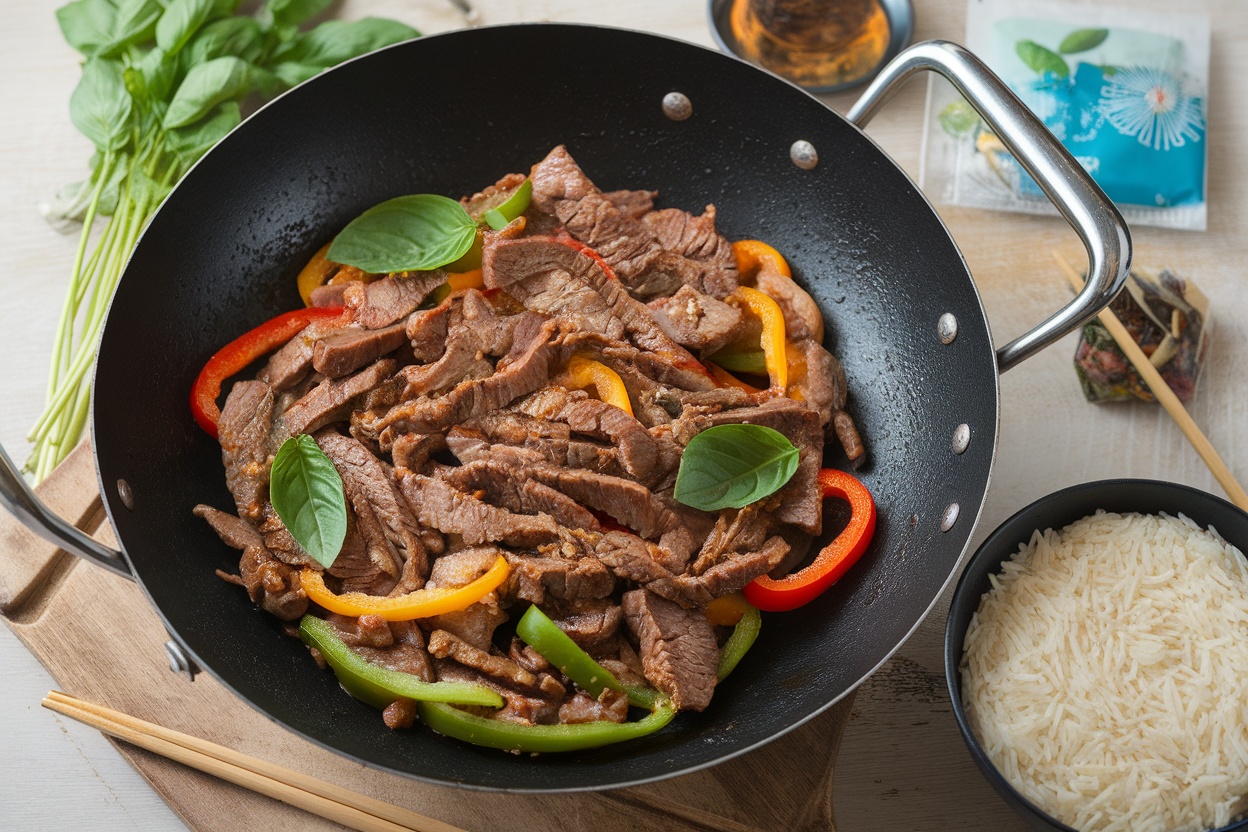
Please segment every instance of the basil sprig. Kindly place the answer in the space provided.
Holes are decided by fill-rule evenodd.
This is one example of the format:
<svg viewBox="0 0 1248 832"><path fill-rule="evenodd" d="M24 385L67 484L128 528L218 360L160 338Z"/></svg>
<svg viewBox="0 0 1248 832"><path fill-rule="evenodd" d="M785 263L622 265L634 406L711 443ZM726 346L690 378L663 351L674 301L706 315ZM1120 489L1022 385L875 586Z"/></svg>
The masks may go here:
<svg viewBox="0 0 1248 832"><path fill-rule="evenodd" d="M331 462L310 435L299 435L285 441L275 457L270 474L270 498L275 510L294 538L312 558L326 568L332 566L342 547L346 535L347 515L342 480Z"/></svg>
<svg viewBox="0 0 1248 832"><path fill-rule="evenodd" d="M797 469L799 452L785 436L777 431L760 425L731 424L712 427L694 436L683 451L674 490L674 498L680 503L705 511L715 511L725 508L740 508L775 493L788 482Z"/></svg>
<svg viewBox="0 0 1248 832"><path fill-rule="evenodd" d="M369 273L388 273L432 270L456 261L470 250L476 238L478 226L459 202L444 196L432 194L415 194L395 198L370 208L346 226L335 238L326 255L327 260L357 267Z"/></svg>

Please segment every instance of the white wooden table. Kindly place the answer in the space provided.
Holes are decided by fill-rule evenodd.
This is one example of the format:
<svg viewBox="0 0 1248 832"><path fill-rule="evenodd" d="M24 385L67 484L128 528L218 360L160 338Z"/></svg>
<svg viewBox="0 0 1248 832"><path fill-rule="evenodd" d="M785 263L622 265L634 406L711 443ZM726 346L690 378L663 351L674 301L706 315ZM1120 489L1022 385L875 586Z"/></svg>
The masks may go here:
<svg viewBox="0 0 1248 832"><path fill-rule="evenodd" d="M79 75L76 55L62 42L53 13L58 0L7 3L0 43L0 235L6 269L0 284L0 383L5 402L0 418L0 441L19 460L25 457L24 433L36 418L43 398L50 345L76 238L55 233L40 217L36 206L62 184L83 177L90 148L69 123L67 101ZM940 642L947 600L942 600L924 625L891 661L860 689L842 744L836 774L835 811L839 829L1014 829L1022 826L970 768L944 693ZM1248 354L1248 244L1248 141L1248 10L1237 0L1206 0L1215 15L1210 115L1210 230L1204 234L1135 229L1137 263L1171 267L1196 280L1214 301L1215 328L1210 360L1193 413L1240 479L1248 479L1248 385L1241 367ZM1015 510L1048 492L1077 482L1119 476L1165 478L1222 493L1165 412L1145 406L1094 407L1084 402L1070 366L1074 340L1070 337L1004 376L998 462L975 542ZM0 626L0 711L4 753L0 753L0 828L19 830L178 830L186 827L97 733L42 710L37 703L54 682L6 628ZM1057 220L991 214L939 206L977 279L998 344L1018 335L1064 301L1068 293L1047 257L1055 247L1077 262L1080 249L1074 234ZM709 46L711 41L701 1L625 0L606 5L589 0L476 0L487 23L543 19L594 22L660 31ZM918 178L925 83L914 82L888 106L868 130L905 169ZM336 11L347 20L370 14L399 18L429 33L460 25L457 13L443 0L345 0ZM915 0L918 39L962 37L966 0ZM1118 0L1119 5L1169 9L1167 0ZM832 107L844 112L853 94L827 98Z"/></svg>

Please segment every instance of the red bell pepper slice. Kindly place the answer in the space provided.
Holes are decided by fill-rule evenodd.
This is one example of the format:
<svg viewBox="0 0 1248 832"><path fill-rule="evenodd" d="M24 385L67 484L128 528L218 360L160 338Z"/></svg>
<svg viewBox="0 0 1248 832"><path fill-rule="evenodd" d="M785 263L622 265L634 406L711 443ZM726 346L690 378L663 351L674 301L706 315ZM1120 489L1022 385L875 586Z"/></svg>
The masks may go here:
<svg viewBox="0 0 1248 832"><path fill-rule="evenodd" d="M872 539L876 524L876 508L870 493L862 483L850 474L834 469L822 469L817 476L823 498L834 496L849 501L852 513L848 524L838 537L822 549L810 565L796 572L779 579L762 576L747 584L743 591L746 599L757 608L766 611L787 611L803 605L818 597L844 575L862 555Z"/></svg>
<svg viewBox="0 0 1248 832"><path fill-rule="evenodd" d="M210 435L216 438L218 434L217 424L221 414L217 402L224 381L244 369L259 357L280 347L313 322L338 318L348 314L343 307L310 307L283 313L229 342L212 356L198 374L190 393L190 406L195 421Z"/></svg>

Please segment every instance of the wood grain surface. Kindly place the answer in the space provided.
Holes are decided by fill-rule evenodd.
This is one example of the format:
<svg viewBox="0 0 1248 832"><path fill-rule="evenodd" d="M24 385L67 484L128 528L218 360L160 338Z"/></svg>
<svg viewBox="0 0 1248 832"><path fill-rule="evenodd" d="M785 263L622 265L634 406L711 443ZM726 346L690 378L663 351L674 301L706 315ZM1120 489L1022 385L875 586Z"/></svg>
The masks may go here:
<svg viewBox="0 0 1248 832"><path fill-rule="evenodd" d="M11 623L67 690L190 733L204 734L223 744L289 764L292 754L313 774L472 829L495 826L500 818L537 817L549 828L830 829L833 812L839 830L928 829L1014 830L1024 828L975 771L950 715L941 652L947 595L894 658L862 686L842 723L835 713L734 763L639 790L558 798L533 798L402 788L294 738L237 702L205 675L190 683L168 673L160 646L166 637L135 586L84 564L50 557L42 543L7 526L0 533L0 602ZM6 24L0 35L0 97L10 112L0 127L0 244L9 255L8 274L0 283L0 386L6 397L0 440L20 459L23 433L36 417L43 394L48 349L74 243L46 226L34 207L59 186L83 175L90 148L69 123L65 105L79 74L75 55L61 41L52 15L56 0L6 5ZM1201 233L1134 228L1137 264L1170 268L1197 281L1213 302L1213 340L1199 395L1188 409L1241 481L1248 476L1248 382L1242 367L1248 345L1248 297L1244 274L1248 197L1248 13L1237 0L1209 0L1189 5L1215 15L1209 115L1209 231ZM1046 493L1082 481L1122 476L1160 478L1222 493L1178 428L1158 406L1089 406L1071 369L1072 335L1001 378L1001 424L994 475L973 544L1013 512ZM0 828L176 829L98 746L51 722L36 703L0 696L0 717L24 746L0 767L0 794L9 808ZM1020 334L1065 301L1069 292L1047 255L1054 247L1078 266L1082 247L1061 221L937 206L974 273L998 345ZM125 746L122 751L193 829L333 829L323 822ZM486 23L541 19L595 22L654 30L709 45L703 4L631 0L605 5L583 0L479 0ZM926 83L913 81L875 119L867 132L919 181ZM432 33L460 24L455 11L440 0L347 0L334 10L347 20L371 14L396 17ZM965 0L915 0L918 38L962 38ZM70 518L92 527L94 476L82 455L61 477L57 499ZM44 795L52 778L73 783L86 807ZM11 633L0 630L0 660L22 661ZM1174 9L1162 0L1117 0L1131 8ZM853 93L824 99L841 113L853 102ZM0 689L8 694L18 682L5 680ZM775 814L750 814L760 804ZM228 712L227 723L205 717Z"/></svg>

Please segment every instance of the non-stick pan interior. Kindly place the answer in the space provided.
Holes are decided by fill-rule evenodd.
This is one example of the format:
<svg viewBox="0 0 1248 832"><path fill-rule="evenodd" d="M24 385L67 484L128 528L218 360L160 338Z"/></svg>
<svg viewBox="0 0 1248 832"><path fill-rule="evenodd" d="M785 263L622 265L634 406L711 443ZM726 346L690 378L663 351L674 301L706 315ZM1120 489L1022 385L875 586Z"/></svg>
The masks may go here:
<svg viewBox="0 0 1248 832"><path fill-rule="evenodd" d="M995 446L998 384L992 346L977 294L946 230L906 176L864 135L797 88L719 53L653 35L570 25L524 25L463 31L402 44L328 72L260 111L205 158L173 193L144 234L116 295L100 349L92 430L109 515L150 600L202 666L261 711L306 736L366 763L433 781L509 790L585 789L639 782L707 765L749 749L804 721L852 689L897 648L928 610L958 562L983 502ZM766 615L760 641L702 714L686 714L657 736L612 748L566 756L518 757L447 741L422 728L391 732L374 711L349 699L276 622L213 572L236 569L238 560L190 510L199 501L230 509L217 445L196 427L187 408L188 390L197 371L220 344L299 302L293 278L307 258L349 220L378 201L406 193L470 194L509 172L525 170L562 142L602 189L657 188L660 204L698 212L713 202L719 228L729 239L760 238L782 251L820 304L828 324L827 345L846 365L851 408L867 444L869 461L860 474L879 502L880 522L875 542L858 567L818 601L793 613ZM684 122L666 118L660 102L672 90L688 95L694 111ZM811 171L790 162L789 147L798 139L812 142L821 160ZM957 340L941 344L936 321L946 311L958 319ZM970 448L955 454L952 437L961 423L970 427ZM133 509L116 497L119 478L133 489ZM940 529L951 503L961 511L949 532ZM844 465L839 450L826 460Z"/></svg>

